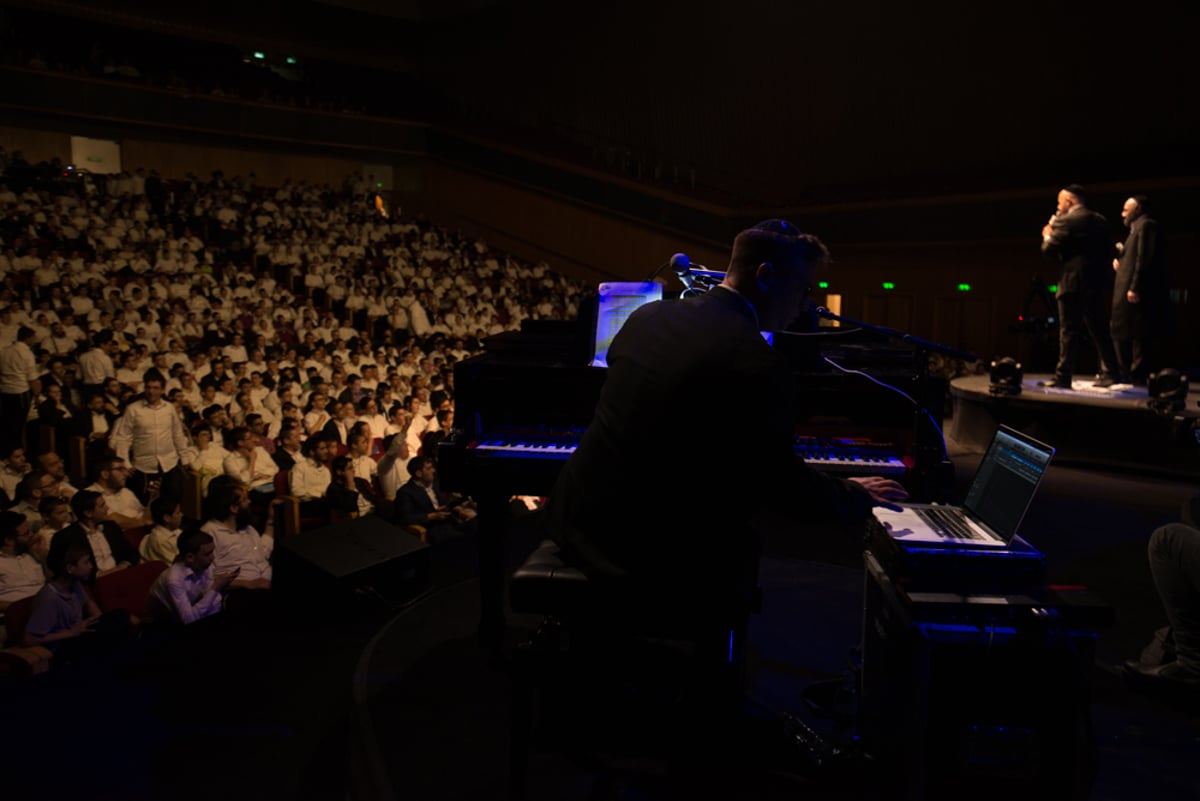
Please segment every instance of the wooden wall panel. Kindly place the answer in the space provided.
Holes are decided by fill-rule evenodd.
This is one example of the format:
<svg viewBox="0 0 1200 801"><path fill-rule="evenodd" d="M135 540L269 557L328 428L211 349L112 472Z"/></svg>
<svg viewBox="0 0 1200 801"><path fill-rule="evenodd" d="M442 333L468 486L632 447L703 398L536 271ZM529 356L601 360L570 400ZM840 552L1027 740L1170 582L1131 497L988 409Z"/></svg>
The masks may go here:
<svg viewBox="0 0 1200 801"><path fill-rule="evenodd" d="M64 133L0 126L0 144L10 154L15 151L22 151L26 159L32 164L58 157L67 163L70 159L70 136Z"/></svg>
<svg viewBox="0 0 1200 801"><path fill-rule="evenodd" d="M619 217L594 208L438 164L431 164L426 173L421 194L412 200L434 220L484 238L491 243L529 259L542 259L567 273L586 280L644 280L676 251L686 252L694 261L724 270L729 252L705 243L684 240L658 228Z"/></svg>
<svg viewBox="0 0 1200 801"><path fill-rule="evenodd" d="M247 149L126 139L122 141L122 159L127 168L143 167L156 169L166 177L181 177L190 172L206 179L214 170L221 169L227 177L255 172L258 185L274 186L281 184L284 180L341 186L347 175L361 171L362 163L354 160Z"/></svg>

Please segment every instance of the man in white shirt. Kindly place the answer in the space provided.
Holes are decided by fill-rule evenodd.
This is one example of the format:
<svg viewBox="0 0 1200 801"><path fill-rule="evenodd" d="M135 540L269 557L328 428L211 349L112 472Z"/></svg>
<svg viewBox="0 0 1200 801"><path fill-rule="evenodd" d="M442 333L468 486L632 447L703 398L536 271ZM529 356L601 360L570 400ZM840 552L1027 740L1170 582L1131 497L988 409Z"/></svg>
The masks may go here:
<svg viewBox="0 0 1200 801"><path fill-rule="evenodd" d="M164 384L155 374L144 381L145 395L143 400L131 403L114 425L109 441L117 457L123 461L130 461L138 475L132 477L134 487L144 501L150 494L148 484L156 479L160 481L162 492L180 498L182 487L182 472L179 465L188 466L195 457L195 451L184 431L182 422L174 406L162 400Z"/></svg>
<svg viewBox="0 0 1200 801"><path fill-rule="evenodd" d="M213 516L202 526L202 531L212 536L215 546L215 570L219 573L229 573L236 570L238 574L230 586L237 589L270 590L272 575L270 559L275 539L268 534L262 536L251 524L251 507L248 491L242 486L229 480L219 484L214 481L210 488L210 500Z"/></svg>
<svg viewBox="0 0 1200 801"><path fill-rule="evenodd" d="M116 372L112 357L118 351L118 346L114 339L112 331L102 329L93 336L94 347L79 357L81 389L84 396L101 392L105 381L116 376Z"/></svg>
<svg viewBox="0 0 1200 801"><path fill-rule="evenodd" d="M110 458L99 462L97 482L85 489L101 494L108 511L106 519L113 521L123 529L148 525L152 522L147 509L125 485L130 471L123 458Z"/></svg>
<svg viewBox="0 0 1200 801"><path fill-rule="evenodd" d="M30 553L32 541L29 523L23 514L4 510L0 515L0 610L4 610L12 603L35 595L45 583L46 575L42 566Z"/></svg>
<svg viewBox="0 0 1200 801"><path fill-rule="evenodd" d="M21 325L17 332L17 341L0 350L0 426L3 442L16 444L21 442L22 429L27 420L33 396L39 391L38 379L39 371L30 344L35 337L34 329Z"/></svg>
<svg viewBox="0 0 1200 801"><path fill-rule="evenodd" d="M226 435L225 447L230 452L225 458L223 464L225 474L234 478L254 491L270 494L274 489L274 479L279 470L278 466L267 451L256 443L256 437L247 426L236 427Z"/></svg>

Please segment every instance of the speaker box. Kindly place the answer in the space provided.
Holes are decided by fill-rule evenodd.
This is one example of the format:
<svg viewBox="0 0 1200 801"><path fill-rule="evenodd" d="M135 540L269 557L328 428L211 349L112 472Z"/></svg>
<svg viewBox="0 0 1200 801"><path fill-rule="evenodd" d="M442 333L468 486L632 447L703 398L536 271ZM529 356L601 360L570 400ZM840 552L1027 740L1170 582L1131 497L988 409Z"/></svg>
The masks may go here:
<svg viewBox="0 0 1200 801"><path fill-rule="evenodd" d="M403 603L426 591L430 587L429 547L399 527L371 514L366 517L326 526L279 541L275 553L272 587L274 592L315 601L327 600L332 594L364 592L378 596L390 603Z"/></svg>

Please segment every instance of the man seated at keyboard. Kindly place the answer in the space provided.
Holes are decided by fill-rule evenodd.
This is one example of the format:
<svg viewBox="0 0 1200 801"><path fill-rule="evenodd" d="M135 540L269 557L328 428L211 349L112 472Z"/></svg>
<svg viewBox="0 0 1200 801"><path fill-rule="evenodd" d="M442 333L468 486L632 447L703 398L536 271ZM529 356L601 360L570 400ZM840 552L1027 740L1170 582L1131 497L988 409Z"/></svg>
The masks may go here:
<svg viewBox="0 0 1200 801"><path fill-rule="evenodd" d="M741 578L736 553L753 551L749 543L731 542L759 510L772 507L804 524L810 521L865 521L874 506L905 498L907 492L895 480L878 477L842 479L812 470L794 455L793 380L786 358L767 344L759 332L782 330L799 315L819 267L828 262L828 252L820 240L781 220L768 220L738 234L725 279L719 288L687 300L650 302L633 313L613 341L608 356L608 374L590 426L560 476L549 501L550 522L564 559L594 580L604 578L669 586L672 593L691 587L700 595ZM713 421L733 410L747 421L739 435L716 448Z"/></svg>

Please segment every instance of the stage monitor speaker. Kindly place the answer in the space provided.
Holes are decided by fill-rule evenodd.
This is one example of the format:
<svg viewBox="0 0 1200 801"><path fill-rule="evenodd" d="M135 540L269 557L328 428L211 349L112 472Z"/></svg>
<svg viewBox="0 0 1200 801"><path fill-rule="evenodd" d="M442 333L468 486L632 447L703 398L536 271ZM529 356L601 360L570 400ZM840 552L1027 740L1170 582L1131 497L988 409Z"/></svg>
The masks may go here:
<svg viewBox="0 0 1200 801"><path fill-rule="evenodd" d="M364 593L378 597L390 604L405 603L430 588L429 547L399 527L373 515L305 532L277 542L272 589L280 594L321 602L339 593Z"/></svg>

